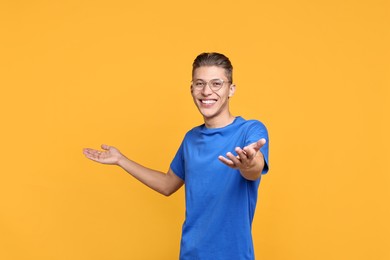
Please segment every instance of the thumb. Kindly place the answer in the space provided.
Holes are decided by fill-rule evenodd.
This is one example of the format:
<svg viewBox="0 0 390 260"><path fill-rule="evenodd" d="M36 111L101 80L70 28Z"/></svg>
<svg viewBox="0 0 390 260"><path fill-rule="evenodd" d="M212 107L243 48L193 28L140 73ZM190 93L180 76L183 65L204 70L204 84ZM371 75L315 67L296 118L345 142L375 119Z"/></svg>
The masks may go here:
<svg viewBox="0 0 390 260"><path fill-rule="evenodd" d="M105 144L102 144L101 147L103 150L109 150L110 148L110 146Z"/></svg>
<svg viewBox="0 0 390 260"><path fill-rule="evenodd" d="M261 138L260 140L256 142L255 148L256 150L260 150L265 144L266 143L266 139L265 138Z"/></svg>
<svg viewBox="0 0 390 260"><path fill-rule="evenodd" d="M258 151L263 147L266 142L266 139L263 138L261 139L256 142L252 143L249 145L245 147L244 146L244 151L247 151L247 149L253 149L257 152Z"/></svg>

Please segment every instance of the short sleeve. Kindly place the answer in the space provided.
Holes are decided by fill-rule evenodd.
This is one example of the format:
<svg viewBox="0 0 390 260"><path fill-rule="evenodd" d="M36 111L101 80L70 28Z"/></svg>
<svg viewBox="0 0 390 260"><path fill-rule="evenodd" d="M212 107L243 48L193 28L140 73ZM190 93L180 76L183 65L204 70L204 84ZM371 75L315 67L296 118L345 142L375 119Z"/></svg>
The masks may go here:
<svg viewBox="0 0 390 260"><path fill-rule="evenodd" d="M257 141L263 138L267 141L266 142L262 148L260 150L264 157L265 163L265 165L263 169L262 174L266 174L268 172L269 168L269 138L268 131L264 124L259 121L253 119L252 123L248 129L246 141L245 139L245 145L248 145Z"/></svg>
<svg viewBox="0 0 390 260"><path fill-rule="evenodd" d="M184 181L185 179L184 159L184 157L183 148L184 144L184 139L171 163L170 167L171 169L174 173L176 175Z"/></svg>

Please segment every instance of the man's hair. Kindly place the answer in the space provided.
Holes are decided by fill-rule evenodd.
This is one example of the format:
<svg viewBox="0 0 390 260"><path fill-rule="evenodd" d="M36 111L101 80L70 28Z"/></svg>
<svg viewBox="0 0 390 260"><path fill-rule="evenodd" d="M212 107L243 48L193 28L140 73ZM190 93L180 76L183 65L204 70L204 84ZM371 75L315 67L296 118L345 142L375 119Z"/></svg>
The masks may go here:
<svg viewBox="0 0 390 260"><path fill-rule="evenodd" d="M229 58L224 55L219 53L212 52L210 53L203 53L197 56L193 63L192 76L194 75L194 71L198 68L204 66L215 66L220 67L225 69L225 72L226 76L230 82L231 84L233 81L232 75L233 69L233 67L229 59Z"/></svg>

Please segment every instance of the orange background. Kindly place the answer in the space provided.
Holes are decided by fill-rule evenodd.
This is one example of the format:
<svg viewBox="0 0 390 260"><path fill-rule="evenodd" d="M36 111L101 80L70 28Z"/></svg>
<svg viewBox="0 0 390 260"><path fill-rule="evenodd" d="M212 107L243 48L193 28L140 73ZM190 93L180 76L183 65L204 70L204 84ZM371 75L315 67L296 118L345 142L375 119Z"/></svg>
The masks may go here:
<svg viewBox="0 0 390 260"><path fill-rule="evenodd" d="M103 142L117 147L130 158L154 169L166 171L186 131L203 122L190 97L191 64L196 55L205 51L223 52L232 60L237 91L231 102L233 115L259 119L267 125L270 135L270 172L262 180L253 231L257 259L277 260L348 259L390 259L390 171L389 104L390 72L389 1L303 1L178 1L13 1L1 0L0 5L0 113L1 117L0 154L0 259L177 259L184 212L184 193L182 189L168 199L143 186L117 167L96 164L84 158L81 151L83 147L99 147Z"/></svg>

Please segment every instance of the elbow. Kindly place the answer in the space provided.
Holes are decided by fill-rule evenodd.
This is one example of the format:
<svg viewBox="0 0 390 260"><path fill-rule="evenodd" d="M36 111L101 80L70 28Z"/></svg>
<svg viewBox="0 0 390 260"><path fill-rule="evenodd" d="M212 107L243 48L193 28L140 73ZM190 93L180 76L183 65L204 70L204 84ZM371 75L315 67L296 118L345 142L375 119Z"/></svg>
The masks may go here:
<svg viewBox="0 0 390 260"><path fill-rule="evenodd" d="M164 190L160 192L161 194L167 197L171 196L174 192L173 190Z"/></svg>
<svg viewBox="0 0 390 260"><path fill-rule="evenodd" d="M164 187L160 190L159 191L161 194L167 197L171 196L175 191L176 190L168 186L167 186L165 187Z"/></svg>
<svg viewBox="0 0 390 260"><path fill-rule="evenodd" d="M175 193L182 185L182 183L178 183L177 185L169 185L160 191L160 193L167 197L168 197Z"/></svg>
<svg viewBox="0 0 390 260"><path fill-rule="evenodd" d="M173 193L167 190L162 190L164 191L159 192L166 197L168 197Z"/></svg>
<svg viewBox="0 0 390 260"><path fill-rule="evenodd" d="M162 185L160 186L161 188L159 192L163 195L167 197L171 196L174 193L185 183L175 175L171 174L171 176L168 175Z"/></svg>

